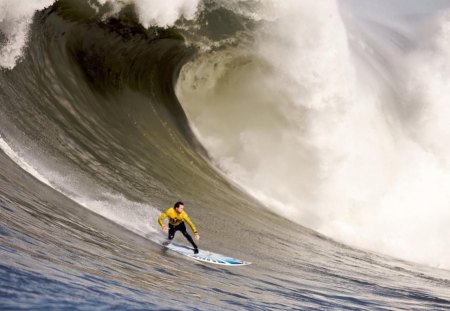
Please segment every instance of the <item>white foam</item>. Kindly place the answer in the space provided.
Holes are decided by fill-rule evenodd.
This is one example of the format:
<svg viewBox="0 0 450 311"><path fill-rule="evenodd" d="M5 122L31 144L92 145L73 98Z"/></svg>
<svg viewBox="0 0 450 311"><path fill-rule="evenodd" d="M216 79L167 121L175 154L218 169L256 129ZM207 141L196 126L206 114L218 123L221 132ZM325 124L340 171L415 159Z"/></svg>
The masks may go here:
<svg viewBox="0 0 450 311"><path fill-rule="evenodd" d="M107 15L113 15L120 11L125 6L129 4L134 4L136 12L142 25L145 27L156 26L164 27L171 26L182 17L186 19L190 19L194 18L201 0L174 0L170 1L150 0L128 0L124 1L114 0L98 0L103 5L107 3L113 6L113 10Z"/></svg>
<svg viewBox="0 0 450 311"><path fill-rule="evenodd" d="M0 0L0 31L6 38L6 43L1 45L0 50L0 67L12 69L21 56L22 51L27 42L29 28L35 11L43 9L51 5L55 0L35 0L31 1L27 0Z"/></svg>
<svg viewBox="0 0 450 311"><path fill-rule="evenodd" d="M290 219L352 245L439 267L450 268L450 195L447 188L450 183L450 131L448 127L450 116L448 88L450 80L449 14L443 12L416 42L423 42L407 54L391 41L392 37L378 37L384 50L377 50L358 33L359 29L347 29L336 1L307 1L267 1L268 11L259 15L271 17L258 32L255 46L241 50L216 51L199 58L183 68L177 90L178 95L202 142L225 172L273 210ZM351 41L365 47L363 57L357 58L350 48ZM365 30L379 36L378 28ZM351 12L345 12L350 19Z"/></svg>

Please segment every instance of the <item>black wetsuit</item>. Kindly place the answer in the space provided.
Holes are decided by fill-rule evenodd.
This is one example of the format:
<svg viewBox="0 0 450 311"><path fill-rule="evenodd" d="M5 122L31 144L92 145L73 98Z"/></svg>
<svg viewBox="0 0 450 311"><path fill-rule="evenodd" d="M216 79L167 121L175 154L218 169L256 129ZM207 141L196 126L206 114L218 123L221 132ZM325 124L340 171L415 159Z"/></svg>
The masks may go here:
<svg viewBox="0 0 450 311"><path fill-rule="evenodd" d="M175 234L177 231L181 231L182 233L189 242L191 243L195 250L196 249L197 251L198 248L190 234L187 231L186 224L183 222L176 226L175 226L169 223L169 226L168 239L171 240L173 239Z"/></svg>

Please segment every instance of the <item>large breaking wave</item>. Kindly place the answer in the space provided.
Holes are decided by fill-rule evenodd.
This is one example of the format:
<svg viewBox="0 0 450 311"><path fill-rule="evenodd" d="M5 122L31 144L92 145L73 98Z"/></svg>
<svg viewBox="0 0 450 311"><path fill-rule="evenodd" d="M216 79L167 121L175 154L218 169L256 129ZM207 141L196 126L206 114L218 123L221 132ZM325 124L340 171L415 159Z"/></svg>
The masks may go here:
<svg viewBox="0 0 450 311"><path fill-rule="evenodd" d="M150 210L123 195L135 198L150 184L155 199L163 201L169 194L168 186L188 187L193 194L197 185L181 183L183 172L174 171L166 156L207 183L213 173L195 153L206 155L231 179L257 198L269 209L300 224L352 245L431 265L449 268L450 194L446 189L450 181L449 116L447 87L450 79L449 47L450 15L447 1L432 1L426 4L407 5L401 1L394 4L351 1L203 1L146 2L137 1L60 1L32 18L35 12L51 5L52 1L25 2L2 1L0 15L1 42L0 65L6 70L15 68L2 78L5 117L2 126L3 148L13 158L22 159L37 170L28 170L80 203L142 234L156 230L144 220ZM134 215L125 217L122 211L109 208L112 199L133 207ZM136 138L154 145L155 149L134 145ZM184 153L182 160L172 153L160 153L167 148ZM30 31L30 27L42 27L43 31ZM69 166L70 177L62 176ZM18 90L32 90L28 94Z"/></svg>

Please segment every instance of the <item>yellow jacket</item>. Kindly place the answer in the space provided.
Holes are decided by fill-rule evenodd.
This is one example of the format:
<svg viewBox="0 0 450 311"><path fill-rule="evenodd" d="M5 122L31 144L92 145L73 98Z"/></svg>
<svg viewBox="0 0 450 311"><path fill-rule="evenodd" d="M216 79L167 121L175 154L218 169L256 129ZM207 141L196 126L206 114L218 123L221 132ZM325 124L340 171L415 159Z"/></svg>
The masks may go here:
<svg viewBox="0 0 450 311"><path fill-rule="evenodd" d="M178 226L179 225L184 221L186 221L189 225L194 233L195 234L199 233L198 232L195 226L190 219L188 215L185 211L179 214L174 210L176 209L172 207L167 209L164 213L162 213L158 219L158 223L163 229L165 225L164 222L165 218L169 217L169 223L174 226Z"/></svg>

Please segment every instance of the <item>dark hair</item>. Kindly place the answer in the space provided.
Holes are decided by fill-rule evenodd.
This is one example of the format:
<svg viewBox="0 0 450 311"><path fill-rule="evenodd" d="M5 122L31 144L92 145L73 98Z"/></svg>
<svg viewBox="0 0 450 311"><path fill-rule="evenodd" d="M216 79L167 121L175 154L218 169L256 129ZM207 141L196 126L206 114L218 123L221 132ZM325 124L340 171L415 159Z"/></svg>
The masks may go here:
<svg viewBox="0 0 450 311"><path fill-rule="evenodd" d="M180 205L184 205L185 204L181 201L179 201L174 204L174 208L178 208Z"/></svg>

